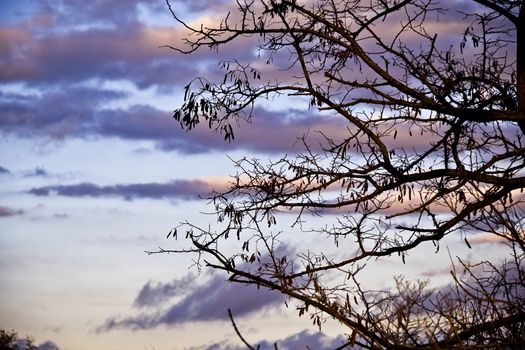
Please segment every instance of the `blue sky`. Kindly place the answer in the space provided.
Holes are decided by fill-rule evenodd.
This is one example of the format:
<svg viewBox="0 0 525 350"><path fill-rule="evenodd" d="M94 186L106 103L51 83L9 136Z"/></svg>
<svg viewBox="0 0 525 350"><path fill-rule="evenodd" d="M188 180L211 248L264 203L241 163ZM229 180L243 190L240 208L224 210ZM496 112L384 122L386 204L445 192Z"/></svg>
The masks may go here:
<svg viewBox="0 0 525 350"><path fill-rule="evenodd" d="M342 341L336 325L327 324L324 335L311 328L309 320L297 320L294 311L284 307L280 295L224 284L222 275L188 269L192 257L165 255L148 256L144 251L175 244L164 239L169 230L182 221L212 222L213 218L200 213L208 209L199 196L225 187L234 167L229 158L246 156L273 158L297 149L296 140L306 132L320 130L336 136L345 131L343 122L286 100L257 105L252 123L241 122L234 143L223 142L223 137L202 127L186 134L170 116L181 101L184 86L195 76L222 77L217 62L228 57L248 62L256 57L256 50L243 41L220 52L200 51L193 56L182 56L160 45L178 44L185 33L170 17L164 1L115 0L86 2L77 0L0 1L0 204L0 327L33 336L38 344L51 341L61 349L194 349L223 348L236 341L224 307L230 302L249 338L266 343L280 339L283 349L308 343L313 348ZM172 1L174 9L193 22L211 21L228 10L229 1ZM426 250L413 257L420 269L403 273L433 277L447 274L448 254L442 253L431 266L424 263ZM380 286L401 266L399 261L388 268L383 266L373 282ZM491 255L492 242L479 240L480 251ZM466 252L457 239L449 242L457 254ZM311 132L314 149L319 139ZM423 141L412 137L411 144ZM275 74L269 67L265 74Z"/></svg>

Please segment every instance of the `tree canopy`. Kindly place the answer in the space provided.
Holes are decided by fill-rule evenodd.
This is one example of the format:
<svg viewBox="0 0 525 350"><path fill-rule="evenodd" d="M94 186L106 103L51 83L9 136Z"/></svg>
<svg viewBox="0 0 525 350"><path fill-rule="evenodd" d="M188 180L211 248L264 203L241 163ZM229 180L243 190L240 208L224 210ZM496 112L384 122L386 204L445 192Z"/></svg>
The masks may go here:
<svg viewBox="0 0 525 350"><path fill-rule="evenodd" d="M183 229L191 246L171 252L197 253L209 267L228 271L231 281L278 290L297 303L299 317L307 312L318 327L326 316L338 320L349 340L344 346L373 349L453 348L470 349L519 349L525 342L525 270L523 264L525 245L525 147L525 10L523 1L343 0L243 0L218 23L192 27L170 6L174 18L189 31L184 45L170 47L189 56L202 49L218 50L245 39L259 51L255 62L223 61L224 77L220 82L198 77L186 86L183 105L173 113L182 128L190 130L202 123L234 143L237 120L257 118L254 109L261 100L290 96L323 115L338 116L346 125L339 135L324 134L322 149L310 143L307 134L302 139L304 150L269 162L246 158L234 162L238 170L228 191L211 195L218 225L209 229L188 222L169 233L174 236ZM431 243L438 249L442 238L459 234L468 246L472 236L486 233L508 245L508 257L502 261L459 261L448 288L428 289L425 282L396 278L396 289L385 291L369 290L362 281L369 260L398 256L404 262L409 252ZM316 233L319 241L334 240L334 251L316 252L308 247L283 248L279 236L287 234L277 225L283 212L296 215L292 228ZM311 216L338 218L312 228L303 224ZM239 239L238 251L223 248L225 239ZM270 76L271 71L279 70L279 76Z"/></svg>

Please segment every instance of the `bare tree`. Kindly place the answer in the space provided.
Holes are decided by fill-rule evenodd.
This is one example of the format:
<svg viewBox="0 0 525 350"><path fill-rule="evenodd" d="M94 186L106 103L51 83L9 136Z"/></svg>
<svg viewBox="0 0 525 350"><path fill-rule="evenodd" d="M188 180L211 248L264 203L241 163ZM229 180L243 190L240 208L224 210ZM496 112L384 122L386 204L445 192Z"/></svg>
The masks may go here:
<svg viewBox="0 0 525 350"><path fill-rule="evenodd" d="M519 349L525 344L525 270L523 264L525 244L525 146L525 8L523 1L474 0L470 1L396 0L237 0L237 9L214 26L190 27L170 7L173 17L189 31L185 45L170 48L189 55L202 48L217 49L250 37L260 51L260 60L281 71L280 79L266 79L264 68L244 62L223 62L225 79L217 83L198 77L186 87L184 105L174 112L174 118L188 131L203 122L233 141L237 119L252 117L253 108L259 100L286 95L309 101L309 108L340 117L346 124L346 134L342 138L325 135L323 150L316 150L304 136L305 151L268 162L246 158L235 162L238 170L228 191L213 195L218 224L216 229L202 228L187 222L183 226L192 247L170 251L198 253L213 268L228 271L231 281L276 289L297 302L299 315L308 314L319 328L326 316L336 319L345 329L348 345L369 349L457 348L462 349ZM460 262L449 287L437 291L426 287L426 282L396 279L396 291L370 291L361 281L368 261L397 255L404 261L409 252L425 244L434 244L438 250L440 241L449 234L461 235L467 245L472 234L489 233L507 244L509 253L505 261ZM306 248L290 254L278 249L280 241L275 227L282 211L295 214L293 229L307 229L303 222L307 215L338 215L335 223L311 229L323 240L333 240L336 246L333 251L316 252ZM229 254L223 249L224 238L239 239L239 251ZM420 141L415 145L407 144L407 134Z"/></svg>

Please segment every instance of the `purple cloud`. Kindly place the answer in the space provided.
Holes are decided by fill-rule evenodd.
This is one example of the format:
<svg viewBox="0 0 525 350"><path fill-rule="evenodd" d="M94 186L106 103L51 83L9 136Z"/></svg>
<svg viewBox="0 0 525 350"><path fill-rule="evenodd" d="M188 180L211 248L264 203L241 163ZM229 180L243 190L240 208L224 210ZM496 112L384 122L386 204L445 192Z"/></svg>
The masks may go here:
<svg viewBox="0 0 525 350"><path fill-rule="evenodd" d="M108 90L100 90L88 88L71 87L65 90L46 92L39 96L28 96L16 94L0 93L0 104L2 108L0 112L0 129L5 133L11 133L26 137L45 136L56 138L62 138L68 136L80 136L85 134L85 130L95 120L97 108L111 100L124 97L124 93Z"/></svg>
<svg viewBox="0 0 525 350"><path fill-rule="evenodd" d="M1 166L0 167L0 175L5 174L9 174L11 173L8 169Z"/></svg>
<svg viewBox="0 0 525 350"><path fill-rule="evenodd" d="M137 198L162 199L169 198L179 198L188 200L193 199L198 199L200 195L206 195L213 191L212 184L201 180L176 180L166 183L141 183L124 185L120 184L107 186L101 186L90 183L83 183L68 185L55 185L32 188L28 193L38 196L49 196L53 194L70 197L122 197L127 200L131 200Z"/></svg>
<svg viewBox="0 0 525 350"><path fill-rule="evenodd" d="M168 283L156 283L149 281L144 285L136 298L134 302L134 306L139 307L146 307L158 306L173 297L185 294L195 287L195 276L188 274L180 279L176 279Z"/></svg>
<svg viewBox="0 0 525 350"><path fill-rule="evenodd" d="M141 298L140 304L155 304L160 300L164 300L182 291L186 292L185 296L169 308L149 313L142 313L136 316L124 317L109 317L104 324L96 330L102 332L117 329L129 329L133 330L144 329L150 329L162 325L172 326L192 321L221 321L228 320L227 310L229 307L236 316L242 317L273 306L284 301L284 297L279 292L263 289L259 289L255 286L226 282L224 276L216 274L204 284L196 286L188 290L186 285L188 277L174 281L165 285L159 284L153 288L153 293L148 292L143 295L150 297L152 301L147 301ZM148 282L139 295L147 288Z"/></svg>
<svg viewBox="0 0 525 350"><path fill-rule="evenodd" d="M327 336L321 332L312 332L308 330L303 330L302 332L295 334L277 342L277 344L280 350L298 350L302 349L306 350L311 349L335 349L340 347L344 344L348 342L348 340L341 336L334 339ZM272 349L273 343L265 342L261 343L261 349Z"/></svg>
<svg viewBox="0 0 525 350"><path fill-rule="evenodd" d="M322 332L312 332L307 329L286 338L272 342L266 340L258 342L252 344L252 346L257 347L262 350L271 350L275 349L274 344L277 344L279 350L298 350L321 349L336 349L347 343L348 341L345 337L341 336L334 338L330 338ZM243 350L247 347L234 345L229 341L224 341L222 342L204 346L187 348L186 350Z"/></svg>
<svg viewBox="0 0 525 350"><path fill-rule="evenodd" d="M180 149L189 150L187 142L192 142L194 152L202 152L208 150L225 150L237 148L258 152L279 153L302 150L302 144L297 142L304 134L309 134L308 140L313 150L319 150L325 142L324 138L318 131L335 139L340 138L347 133L346 124L341 118L335 118L320 114L312 110L289 109L284 111L270 111L260 107L254 109L251 122L241 121L238 126L234 125L235 139L232 143L224 142L223 137L219 135L210 135L210 131L204 126L200 126L189 132L189 137L185 139L173 138L165 141L160 145L164 149L169 150Z"/></svg>
<svg viewBox="0 0 525 350"><path fill-rule="evenodd" d="M59 350L59 348L54 342L50 341L47 341L42 343L35 349L38 350Z"/></svg>
<svg viewBox="0 0 525 350"><path fill-rule="evenodd" d="M170 0L169 2L173 8L180 8L182 5L186 11L201 13L204 11L208 11L220 8L225 5L232 2L229 0L216 0L212 2L208 0L196 0L192 1L176 0Z"/></svg>
<svg viewBox="0 0 525 350"><path fill-rule="evenodd" d="M236 127L236 140L231 143L225 142L221 134L212 133L205 125L200 125L189 133L182 130L177 122L173 120L170 113L145 105L135 105L125 109L110 110L101 108L108 102L126 96L121 92L78 87L60 91L55 91L31 97L14 94L0 93L0 103L4 107L0 112L0 127L3 132L26 137L41 136L61 139L68 137L115 137L128 140L149 140L155 142L158 148L167 151L176 151L188 154L209 152L213 150L225 150L242 149L261 152L280 153L290 151L300 137L309 132L309 139L313 149L318 149L323 140L320 134L313 132L318 130L331 137L340 138L346 133L345 124L343 120L319 114L314 111L291 109L284 111L270 111L263 108L256 108L251 122L241 121ZM295 149L300 149L298 144Z"/></svg>

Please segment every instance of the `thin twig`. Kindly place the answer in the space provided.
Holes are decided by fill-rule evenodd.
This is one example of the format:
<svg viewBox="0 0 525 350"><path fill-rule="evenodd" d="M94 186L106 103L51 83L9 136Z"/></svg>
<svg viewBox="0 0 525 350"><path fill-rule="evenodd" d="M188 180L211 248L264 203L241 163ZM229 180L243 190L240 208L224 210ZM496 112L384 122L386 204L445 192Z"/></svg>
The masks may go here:
<svg viewBox="0 0 525 350"><path fill-rule="evenodd" d="M249 344L244 338L240 332L235 322L232 314L231 309L228 309L228 314L231 321L234 329L236 333L241 340L247 347L248 349L253 350L258 350L259 348L258 346L257 349L256 349Z"/></svg>

